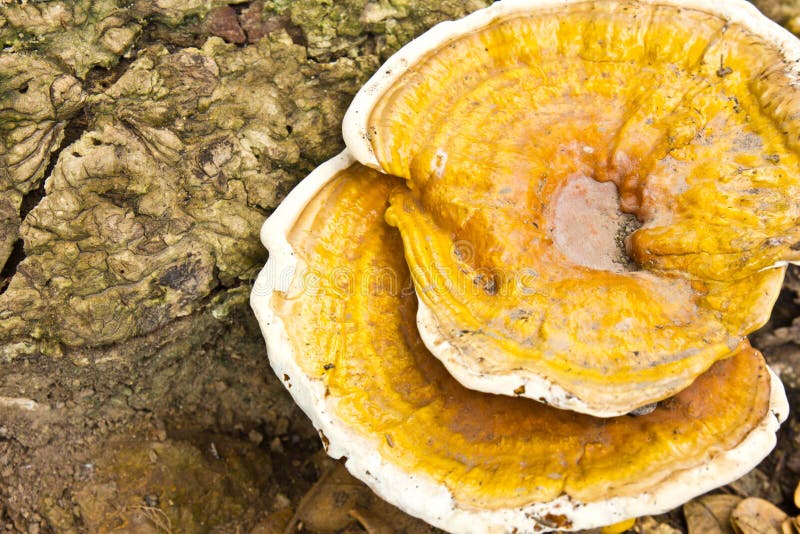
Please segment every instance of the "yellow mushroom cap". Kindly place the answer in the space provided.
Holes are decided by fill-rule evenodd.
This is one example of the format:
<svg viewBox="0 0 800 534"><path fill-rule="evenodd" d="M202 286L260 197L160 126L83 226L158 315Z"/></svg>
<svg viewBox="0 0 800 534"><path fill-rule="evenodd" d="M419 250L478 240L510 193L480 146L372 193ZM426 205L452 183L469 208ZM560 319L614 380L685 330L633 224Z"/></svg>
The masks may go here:
<svg viewBox="0 0 800 534"><path fill-rule="evenodd" d="M691 386L647 415L603 419L561 410L527 399L486 394L462 387L426 349L415 330L415 300L398 230L386 224L383 217L392 190L404 187L402 181L361 166L345 153L318 168L289 195L264 226L262 236L271 258L254 285L251 302L264 333L272 367L317 428L330 455L345 458L348 469L388 501L438 527L457 532L541 531L553 528L576 529L615 523L630 517L667 510L700 493L737 478L756 465L775 444L774 432L788 411L781 383L770 374L759 353L745 345L736 355L715 364Z"/></svg>
<svg viewBox="0 0 800 534"><path fill-rule="evenodd" d="M462 20L437 26L393 56L356 97L344 120L346 145L362 163L405 179L407 187L395 189L385 218L399 229L420 303L418 323L425 344L465 386L482 391L528 397L597 416L615 416L679 392L766 321L781 285L784 264L800 256L800 160L798 156L798 41L743 0L533 0L503 0Z"/></svg>

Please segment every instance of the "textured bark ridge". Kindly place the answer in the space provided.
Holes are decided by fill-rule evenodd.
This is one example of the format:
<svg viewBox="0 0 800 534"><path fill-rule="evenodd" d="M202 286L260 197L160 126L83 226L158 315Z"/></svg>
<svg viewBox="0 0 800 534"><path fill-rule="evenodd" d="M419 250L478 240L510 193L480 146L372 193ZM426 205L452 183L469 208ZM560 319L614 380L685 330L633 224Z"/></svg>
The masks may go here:
<svg viewBox="0 0 800 534"><path fill-rule="evenodd" d="M100 529L121 522L135 528L145 509L162 507L176 531L193 530L198 524L252 527L261 515L240 511L265 508L278 492L269 457L289 458L282 445L292 442L296 451L317 440L268 369L262 343L246 305L249 284L267 256L257 237L263 220L302 176L341 149L340 123L352 95L390 53L438 21L460 17L489 3L483 0L456 1L278 0L265 2L148 0L82 0L0 4L0 365L0 522L20 529ZM196 466L194 447L208 453L210 431L244 443L230 451L266 465L230 483L246 498L198 507L194 493L171 508L138 494L147 488L125 483L116 463L117 456L140 470L143 442L161 442L161 462L178 469L182 458ZM196 476L196 485L220 485L220 479ZM99 454L104 447L123 453Z"/></svg>
<svg viewBox="0 0 800 534"><path fill-rule="evenodd" d="M5 336L34 335L70 346L107 344L147 333L196 310L215 289L246 281L266 256L258 240L259 225L296 177L285 168L301 169L304 162L325 155L324 132L336 130L335 122L359 78L355 61L344 59L325 65L306 65L305 49L293 43L284 31L241 49L212 37L201 50L190 48L171 53L158 44L142 51L121 78L103 93L89 97L85 108L91 118L88 130L61 154L45 189L46 194L20 227L27 255L3 296Z"/></svg>
<svg viewBox="0 0 800 534"><path fill-rule="evenodd" d="M5 52L0 55L0 166L0 265L4 265L10 256L19 235L20 216L24 197L39 187L51 155L58 147L64 136L65 125L81 106L85 97L80 81L59 67L55 62L34 55L26 56Z"/></svg>
<svg viewBox="0 0 800 534"><path fill-rule="evenodd" d="M202 23L197 18L210 13L190 3L180 11L163 3L138 2L130 11L105 2L6 6L0 13L0 37L17 52L4 53L0 62L3 105L0 125L8 134L1 154L7 163L0 185L6 191L0 210L5 231L0 242L0 260L8 259L19 235L24 242L25 260L5 271L4 292L0 297L0 340L24 342L23 351L107 344L149 333L177 318L197 311L212 292L246 282L266 256L256 236L262 220L304 172L340 149L339 120L352 95L385 54L435 21L461 15L466 9L443 3L434 11L424 5L383 6L364 2L316 3L307 1L269 7L252 5L238 15L231 7L216 7ZM237 29L257 38L245 47L210 36L199 48L136 41L148 27L146 15L158 31L191 19L196 34L213 30L236 39ZM44 198L18 223L23 196L40 185L51 153L59 147L67 121L80 112L86 131L60 153L47 181ZM84 91L80 76L94 82L124 54L131 56L109 88L98 82Z"/></svg>

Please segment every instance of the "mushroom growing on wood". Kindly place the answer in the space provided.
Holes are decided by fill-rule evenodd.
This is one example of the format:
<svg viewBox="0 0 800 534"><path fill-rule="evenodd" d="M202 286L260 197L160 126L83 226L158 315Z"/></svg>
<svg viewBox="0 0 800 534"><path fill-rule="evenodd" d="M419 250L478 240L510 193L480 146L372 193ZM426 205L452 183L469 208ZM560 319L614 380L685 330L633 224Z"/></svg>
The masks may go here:
<svg viewBox="0 0 800 534"><path fill-rule="evenodd" d="M386 220L399 229L419 301L418 326L425 345L464 386L481 391L534 398L559 407L603 417L620 415L683 391L715 362L730 356L750 332L765 323L780 288L786 262L800 259L800 198L798 41L743 0L504 0L458 21L441 24L397 52L358 93L344 120L346 145L361 163L406 180L392 193Z"/></svg>
<svg viewBox="0 0 800 534"><path fill-rule="evenodd" d="M641 515L665 511L698 494L735 479L754 467L774 446L776 429L788 410L781 384L769 371L759 353L745 344L733 356L712 365L696 382L646 415L602 419L554 408L531 400L493 395L466 389L428 352L417 334L415 323L416 298L410 288L400 233L385 223L383 215L393 191L404 186L402 181L360 165L346 152L319 167L290 194L263 227L262 239L270 252L269 262L257 279L251 301L264 333L272 367L319 431L329 455L345 459L347 468L386 500L436 526L454 532L531 531L590 528Z"/></svg>

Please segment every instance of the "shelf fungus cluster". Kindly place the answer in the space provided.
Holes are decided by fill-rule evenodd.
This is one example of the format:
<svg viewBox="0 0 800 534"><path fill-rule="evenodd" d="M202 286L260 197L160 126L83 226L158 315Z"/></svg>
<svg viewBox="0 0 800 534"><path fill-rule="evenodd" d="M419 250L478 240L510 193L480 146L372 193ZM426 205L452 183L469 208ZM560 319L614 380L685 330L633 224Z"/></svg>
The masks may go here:
<svg viewBox="0 0 800 534"><path fill-rule="evenodd" d="M455 532L575 530L610 524L641 515L661 512L747 473L774 447L776 430L788 411L783 387L745 336L766 322L781 285L786 264L800 259L800 43L742 0L502 0L463 19L437 26L395 54L357 95L344 120L345 152L316 169L290 194L263 227L262 238L271 255L254 288L252 302L266 339L271 365L320 432L327 450L385 499L436 526Z"/></svg>

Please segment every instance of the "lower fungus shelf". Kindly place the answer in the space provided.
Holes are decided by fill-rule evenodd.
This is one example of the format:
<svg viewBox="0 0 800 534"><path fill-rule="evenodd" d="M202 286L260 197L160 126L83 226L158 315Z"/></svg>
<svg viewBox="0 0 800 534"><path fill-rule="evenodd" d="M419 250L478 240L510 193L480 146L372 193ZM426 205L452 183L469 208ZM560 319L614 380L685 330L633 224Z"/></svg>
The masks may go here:
<svg viewBox="0 0 800 534"><path fill-rule="evenodd" d="M748 346L714 365L689 387L645 415L602 419L554 408L529 399L486 394L465 388L428 352L416 329L416 297L406 290L409 275L398 232L382 219L389 195L401 182L358 165L345 153L314 171L295 198L292 193L264 231L272 258L294 258L294 278L287 291L260 291L252 300L266 338L272 366L280 376L292 376L291 394L324 435L329 455L347 457L347 468L389 502L446 530L458 532L560 527L553 520L563 516L562 527L578 529L613 523L629 517L665 511L704 491L731 481L753 467L774 446L776 428L788 409L780 382L770 376L761 354ZM269 266L260 276L266 277L276 266ZM342 273L348 273L346 286L341 285ZM263 289L264 277L256 283Z"/></svg>

